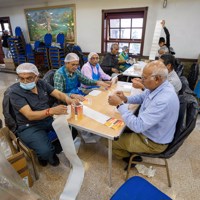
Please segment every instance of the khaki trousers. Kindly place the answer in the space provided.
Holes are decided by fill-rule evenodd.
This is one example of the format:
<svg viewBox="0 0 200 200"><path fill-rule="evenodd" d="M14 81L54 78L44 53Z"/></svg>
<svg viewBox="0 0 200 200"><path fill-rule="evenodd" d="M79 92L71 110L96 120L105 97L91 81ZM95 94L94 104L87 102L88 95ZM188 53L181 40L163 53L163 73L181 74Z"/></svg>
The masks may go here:
<svg viewBox="0 0 200 200"><path fill-rule="evenodd" d="M164 151L167 148L168 144L159 144L154 142L150 140L145 136L141 134L131 133L123 133L117 141L113 141L113 147L112 145L113 150L113 154L119 159L121 159L125 157L129 157L130 156L132 152L139 153L160 153Z"/></svg>

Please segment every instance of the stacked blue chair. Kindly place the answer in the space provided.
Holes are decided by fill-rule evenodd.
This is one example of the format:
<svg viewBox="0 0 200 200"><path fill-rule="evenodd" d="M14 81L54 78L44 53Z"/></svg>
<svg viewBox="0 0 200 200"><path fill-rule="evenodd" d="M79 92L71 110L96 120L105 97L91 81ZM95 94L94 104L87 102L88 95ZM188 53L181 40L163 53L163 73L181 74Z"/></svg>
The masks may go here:
<svg viewBox="0 0 200 200"><path fill-rule="evenodd" d="M134 176L126 181L115 193L111 198L110 200L172 200L171 198L162 192L157 188L153 185L143 178L138 176Z"/></svg>
<svg viewBox="0 0 200 200"><path fill-rule="evenodd" d="M27 62L32 63L34 64L35 62L34 52L33 52L31 44L26 44L25 51L26 49L26 52Z"/></svg>
<svg viewBox="0 0 200 200"><path fill-rule="evenodd" d="M56 42L60 44L62 50L63 48L64 50L65 42L65 37L63 33L59 33L56 38Z"/></svg>
<svg viewBox="0 0 200 200"><path fill-rule="evenodd" d="M52 42L52 35L50 33L47 33L46 35L45 33L44 40L45 45L47 48L51 46Z"/></svg>

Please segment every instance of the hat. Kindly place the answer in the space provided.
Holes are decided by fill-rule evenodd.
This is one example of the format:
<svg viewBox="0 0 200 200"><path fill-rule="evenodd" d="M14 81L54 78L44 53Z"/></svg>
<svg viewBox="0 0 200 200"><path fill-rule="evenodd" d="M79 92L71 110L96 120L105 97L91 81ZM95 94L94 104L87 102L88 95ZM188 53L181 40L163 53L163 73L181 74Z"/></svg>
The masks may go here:
<svg viewBox="0 0 200 200"><path fill-rule="evenodd" d="M91 56L97 55L99 57L97 53L95 52L90 52L88 56L88 60L91 61L89 60L93 57Z"/></svg>
<svg viewBox="0 0 200 200"><path fill-rule="evenodd" d="M68 53L65 58L64 62L68 62L79 61L79 58L77 54L73 53Z"/></svg>
<svg viewBox="0 0 200 200"><path fill-rule="evenodd" d="M38 76L39 74L37 67L33 64L31 63L22 63L24 64L20 64L16 69L17 74L24 73L33 73Z"/></svg>

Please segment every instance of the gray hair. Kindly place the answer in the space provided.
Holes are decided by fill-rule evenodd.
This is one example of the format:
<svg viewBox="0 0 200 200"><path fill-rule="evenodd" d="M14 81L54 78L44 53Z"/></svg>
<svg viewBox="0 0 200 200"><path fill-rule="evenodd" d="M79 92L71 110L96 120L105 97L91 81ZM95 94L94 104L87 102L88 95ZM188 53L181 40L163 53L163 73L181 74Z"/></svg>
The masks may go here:
<svg viewBox="0 0 200 200"><path fill-rule="evenodd" d="M111 51L115 46L119 46L117 43L113 43L111 46Z"/></svg>
<svg viewBox="0 0 200 200"><path fill-rule="evenodd" d="M168 75L168 70L166 66L165 66L163 62L159 61L154 61L150 62L147 66L144 67L147 68L149 67L152 68L152 76L160 76L163 80L163 81L167 79Z"/></svg>

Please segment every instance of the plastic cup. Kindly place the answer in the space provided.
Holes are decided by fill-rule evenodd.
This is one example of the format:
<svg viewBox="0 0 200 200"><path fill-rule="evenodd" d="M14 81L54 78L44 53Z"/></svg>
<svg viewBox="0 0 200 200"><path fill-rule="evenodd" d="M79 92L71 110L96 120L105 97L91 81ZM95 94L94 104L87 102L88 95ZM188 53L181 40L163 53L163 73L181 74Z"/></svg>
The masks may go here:
<svg viewBox="0 0 200 200"><path fill-rule="evenodd" d="M81 120L83 117L83 105L79 103L80 104L72 104L71 107L71 113L72 117L76 120Z"/></svg>

